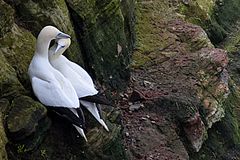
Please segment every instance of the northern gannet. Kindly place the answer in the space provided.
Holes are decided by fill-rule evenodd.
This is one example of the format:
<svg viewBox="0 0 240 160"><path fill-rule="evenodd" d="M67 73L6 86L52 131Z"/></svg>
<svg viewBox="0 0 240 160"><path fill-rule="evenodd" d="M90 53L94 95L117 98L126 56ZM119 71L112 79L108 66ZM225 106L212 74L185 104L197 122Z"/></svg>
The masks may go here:
<svg viewBox="0 0 240 160"><path fill-rule="evenodd" d="M107 104L105 103L109 104L110 103L105 100L107 99L101 100L98 95L98 91L95 88L95 86L92 79L88 73L81 67L75 63L72 62L62 55L66 49L70 46L71 41L68 37L68 39L61 39L57 40L55 44L50 48L49 53L49 60L52 66L63 74L72 84L77 94L80 101L80 104L87 108L87 109L104 128L108 131L110 131L109 130L106 124L103 120L101 114L100 103ZM94 96L98 98L93 98Z"/></svg>
<svg viewBox="0 0 240 160"><path fill-rule="evenodd" d="M65 78L60 72L53 68L49 62L48 55L49 47L51 40L64 38L62 39L70 38L70 36L60 31L56 28L52 26L47 26L42 29L37 38L37 42L35 52L28 69L28 72L34 93L41 103L54 109L55 111L64 116L70 121L84 139L87 141L86 137L83 130L84 124L84 118L80 106L77 94L72 85L70 81Z"/></svg>

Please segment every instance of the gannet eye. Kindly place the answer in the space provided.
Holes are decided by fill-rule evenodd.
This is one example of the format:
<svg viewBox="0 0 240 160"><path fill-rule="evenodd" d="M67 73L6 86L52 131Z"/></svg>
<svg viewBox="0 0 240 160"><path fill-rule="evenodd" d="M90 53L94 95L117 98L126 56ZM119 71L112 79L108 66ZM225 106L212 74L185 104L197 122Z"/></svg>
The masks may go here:
<svg viewBox="0 0 240 160"><path fill-rule="evenodd" d="M62 49L63 48L66 47L64 45L60 45Z"/></svg>

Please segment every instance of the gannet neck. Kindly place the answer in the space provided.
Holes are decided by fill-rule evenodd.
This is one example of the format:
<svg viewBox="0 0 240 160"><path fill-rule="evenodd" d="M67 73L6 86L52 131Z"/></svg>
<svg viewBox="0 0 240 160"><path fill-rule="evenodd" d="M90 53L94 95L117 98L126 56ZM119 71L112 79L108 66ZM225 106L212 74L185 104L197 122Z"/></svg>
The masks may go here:
<svg viewBox="0 0 240 160"><path fill-rule="evenodd" d="M48 57L48 50L50 43L50 41L53 39L48 39L45 37L41 37L39 36L37 40L36 49L35 54L42 55L40 56Z"/></svg>
<svg viewBox="0 0 240 160"><path fill-rule="evenodd" d="M58 49L57 52L55 52L59 44L55 43L49 50L48 55L50 61L53 61L59 59L60 57L65 51L68 47L66 46L60 48L62 49Z"/></svg>
<svg viewBox="0 0 240 160"><path fill-rule="evenodd" d="M47 26L43 28L40 32L37 39L36 49L35 54L37 54L43 56L48 57L48 51L51 40L55 39L59 36L58 35L64 34L63 33L59 31L56 27L51 26Z"/></svg>
<svg viewBox="0 0 240 160"><path fill-rule="evenodd" d="M51 60L55 60L59 58L66 50L69 46L70 46L71 42L70 38L65 38L67 39L57 39L55 43L49 50L49 59Z"/></svg>

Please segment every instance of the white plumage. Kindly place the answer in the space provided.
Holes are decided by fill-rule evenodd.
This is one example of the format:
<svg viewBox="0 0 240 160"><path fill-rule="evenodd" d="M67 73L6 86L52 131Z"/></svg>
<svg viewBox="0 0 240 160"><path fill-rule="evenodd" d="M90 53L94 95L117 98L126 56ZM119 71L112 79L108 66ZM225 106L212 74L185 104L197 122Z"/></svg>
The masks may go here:
<svg viewBox="0 0 240 160"><path fill-rule="evenodd" d="M93 81L89 74L81 67L75 63L69 61L66 57L62 55L64 51L68 48L71 42L70 39L59 39L56 44L52 47L50 48L49 53L49 60L52 66L59 71L71 82L73 86L76 91L78 98L82 98L83 97L96 95L98 92L95 88ZM96 105L100 105L94 103L82 100L80 100L80 103L88 109L88 110L104 128L108 131L109 131L108 127L100 116Z"/></svg>
<svg viewBox="0 0 240 160"><path fill-rule="evenodd" d="M41 103L47 106L56 107L64 107L68 108L78 117L80 116L73 109L80 106L77 94L74 89L70 81L63 76L60 72L53 68L49 62L48 57L48 53L50 42L51 40L59 38L70 38L70 36L61 32L56 28L52 26L45 26L38 35L36 49L28 70L28 72L34 93ZM85 135L83 129L75 125L74 125L81 135L87 140Z"/></svg>

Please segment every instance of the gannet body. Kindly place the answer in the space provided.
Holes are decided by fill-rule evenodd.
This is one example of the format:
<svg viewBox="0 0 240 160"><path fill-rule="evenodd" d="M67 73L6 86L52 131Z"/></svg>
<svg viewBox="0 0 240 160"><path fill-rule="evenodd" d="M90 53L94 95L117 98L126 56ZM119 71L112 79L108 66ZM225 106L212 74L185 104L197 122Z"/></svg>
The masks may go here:
<svg viewBox="0 0 240 160"><path fill-rule="evenodd" d="M62 55L67 48L69 47L70 43L70 39L60 39L55 43L53 47L50 48L49 53L49 60L52 66L63 74L72 84L76 92L81 104L85 107L106 130L109 131L108 127L107 126L103 120L100 113L100 105L93 102L89 102L87 97L90 97L98 94L98 92L95 88L93 81L89 74L81 67L75 63L72 62Z"/></svg>
<svg viewBox="0 0 240 160"><path fill-rule="evenodd" d="M53 68L49 62L48 57L48 53L50 42L51 40L59 38L70 38L70 36L61 32L56 28L52 26L45 26L41 31L38 36L37 40L36 49L33 57L28 69L28 72L34 93L41 103L45 105L56 109L56 111L61 111L61 114L65 114L67 117L69 112L70 114L69 118L73 125L84 139L87 140L82 128L84 124L78 119L82 119L82 115L79 115L77 111L76 111L80 106L77 94L74 89L70 81L65 78L60 72Z"/></svg>

